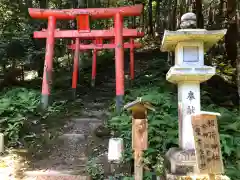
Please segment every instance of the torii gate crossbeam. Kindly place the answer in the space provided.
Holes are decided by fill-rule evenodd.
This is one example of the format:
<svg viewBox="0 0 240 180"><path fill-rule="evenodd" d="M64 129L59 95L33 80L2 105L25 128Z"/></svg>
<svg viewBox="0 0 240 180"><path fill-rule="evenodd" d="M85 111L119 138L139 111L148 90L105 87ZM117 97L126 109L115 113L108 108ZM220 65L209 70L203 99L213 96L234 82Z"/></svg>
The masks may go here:
<svg viewBox="0 0 240 180"><path fill-rule="evenodd" d="M115 37L115 33L113 28L112 30L91 30L91 32L88 32L82 33L77 30L55 30L54 33L54 38L74 38L87 39L87 40L91 39L102 38L107 39L111 39ZM130 38L143 37L145 33L141 32L140 32L135 29L128 29L124 28L122 34L123 38ZM34 38L47 38L48 34L48 32L47 30L44 30L40 31L35 31L34 34Z"/></svg>
<svg viewBox="0 0 240 180"><path fill-rule="evenodd" d="M67 9L59 10L47 9L29 8L29 13L32 18L39 19L47 19L51 16L53 16L57 18L58 19L64 19L66 20L75 19L77 15L86 14L87 14L92 17L90 18L97 19L110 18L115 16L116 14L120 14L122 17L127 16L140 16L141 13L143 8L143 5L139 4L138 5L122 7L112 8L98 8L78 9Z"/></svg>
<svg viewBox="0 0 240 180"><path fill-rule="evenodd" d="M73 95L74 99L76 97L76 93L78 72L78 64L79 50L83 51L88 50L93 50L92 65L92 75L91 86L94 87L95 85L96 74L97 62L97 50L108 49L112 49L116 48L116 45L114 43L108 44L103 44L101 38L99 43L95 39L95 43L87 44L80 44L79 42L79 38L76 38L75 44L68 45L68 48L74 50L74 59L72 85ZM130 48L130 78L132 82L134 78L134 48L139 48L143 45L140 43L135 43L133 39L131 37L130 42L131 43L124 43L124 49Z"/></svg>

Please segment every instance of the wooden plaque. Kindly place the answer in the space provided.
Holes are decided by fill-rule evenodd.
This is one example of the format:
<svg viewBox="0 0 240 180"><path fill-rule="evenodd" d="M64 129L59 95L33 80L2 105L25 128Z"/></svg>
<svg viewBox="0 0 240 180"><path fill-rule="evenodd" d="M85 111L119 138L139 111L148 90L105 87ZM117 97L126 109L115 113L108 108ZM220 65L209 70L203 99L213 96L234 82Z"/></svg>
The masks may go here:
<svg viewBox="0 0 240 180"><path fill-rule="evenodd" d="M222 159L220 141L218 130L217 120L216 115L204 114L200 114L202 115L198 115L192 116L192 123L195 142L196 155L197 165L199 169L200 174L222 174L224 173L224 169Z"/></svg>
<svg viewBox="0 0 240 180"><path fill-rule="evenodd" d="M132 149L137 150L146 150L147 148L148 133L147 129L148 129L147 119L133 119L132 122Z"/></svg>

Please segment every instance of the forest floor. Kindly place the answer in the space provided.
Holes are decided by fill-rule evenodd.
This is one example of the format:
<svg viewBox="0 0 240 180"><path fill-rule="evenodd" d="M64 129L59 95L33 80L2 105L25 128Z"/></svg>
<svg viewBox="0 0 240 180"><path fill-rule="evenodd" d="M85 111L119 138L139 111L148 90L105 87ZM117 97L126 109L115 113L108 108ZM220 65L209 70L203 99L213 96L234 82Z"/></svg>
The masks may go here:
<svg viewBox="0 0 240 180"><path fill-rule="evenodd" d="M110 167L107 158L108 137L106 138L100 138L96 136L94 131L100 125L104 125L107 121L110 115L109 108L115 96L115 75L114 60L107 68L103 67L104 71L98 73L98 75L95 89L88 86L81 86L79 89L78 95L69 110L70 116L63 117L63 119L53 119L55 126L62 126L56 133L57 138L38 148L40 149L22 150L10 150L2 161L0 171L0 179L13 179L16 175L15 179L32 180L37 180L74 179L78 180L83 179L88 179L88 173L86 172L87 164L92 156L97 157L97 164L102 164L105 176L110 174ZM135 66L137 75L144 68L141 66L146 66L149 56L153 56L152 51L140 52L135 54L136 64ZM128 67L128 56L125 61L126 70Z"/></svg>

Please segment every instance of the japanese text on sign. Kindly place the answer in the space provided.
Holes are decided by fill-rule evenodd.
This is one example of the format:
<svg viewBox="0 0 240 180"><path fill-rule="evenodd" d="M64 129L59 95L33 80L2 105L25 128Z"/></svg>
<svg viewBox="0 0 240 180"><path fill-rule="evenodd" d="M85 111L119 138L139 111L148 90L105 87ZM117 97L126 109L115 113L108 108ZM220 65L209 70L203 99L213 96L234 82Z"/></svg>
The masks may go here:
<svg viewBox="0 0 240 180"><path fill-rule="evenodd" d="M221 154L221 150L219 136L217 124L217 120L215 115L201 114L203 115L197 115L192 117L192 122L194 134L195 141L196 155L197 162L200 173L210 173L214 174L219 173L223 173L223 166Z"/></svg>

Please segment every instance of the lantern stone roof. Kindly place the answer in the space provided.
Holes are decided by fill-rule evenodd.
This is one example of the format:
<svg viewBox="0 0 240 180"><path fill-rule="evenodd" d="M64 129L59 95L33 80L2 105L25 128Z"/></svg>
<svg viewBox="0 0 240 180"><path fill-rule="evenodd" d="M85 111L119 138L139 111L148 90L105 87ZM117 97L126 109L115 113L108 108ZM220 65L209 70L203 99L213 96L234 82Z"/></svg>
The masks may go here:
<svg viewBox="0 0 240 180"><path fill-rule="evenodd" d="M206 51L208 50L221 39L225 35L227 31L226 29L220 30L213 30L209 31L204 29L179 29L181 30L173 31L166 30L165 29L163 38L162 43L160 50L163 51L175 51L175 48L178 43L178 42L189 41L196 41L203 42L204 44L204 50Z"/></svg>
<svg viewBox="0 0 240 180"><path fill-rule="evenodd" d="M142 109L155 111L155 108L149 103L151 102L145 101L141 98L136 98L138 99L134 101L127 104L122 108L125 109L133 111L138 109Z"/></svg>

